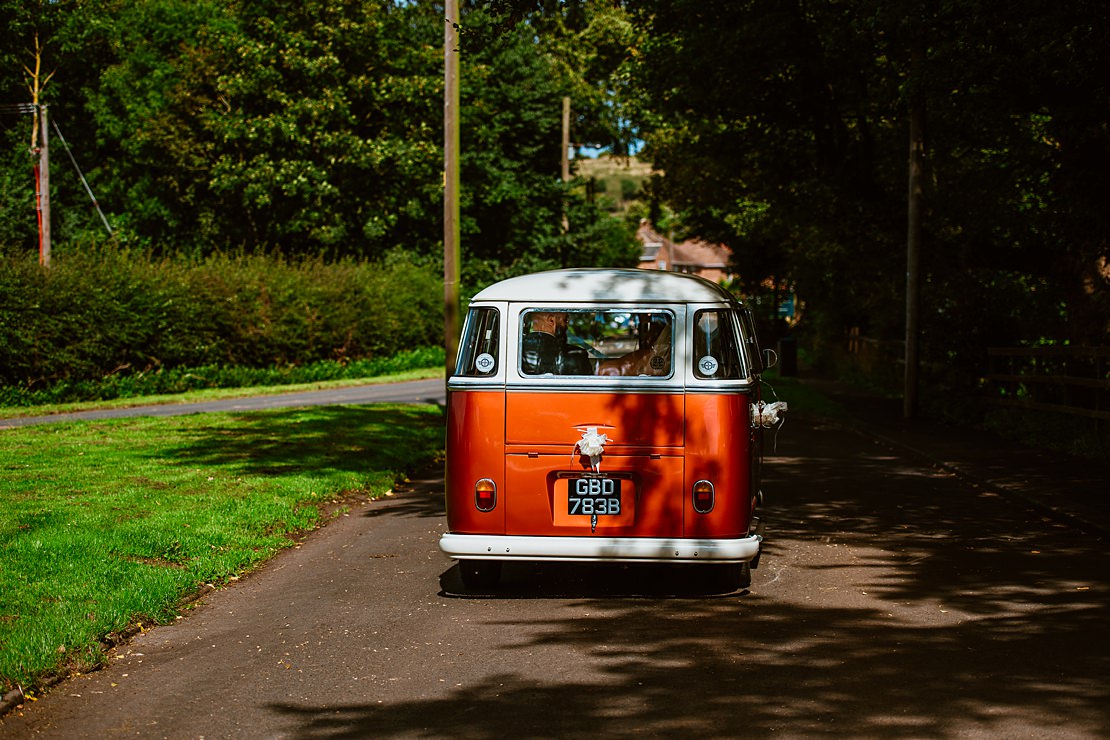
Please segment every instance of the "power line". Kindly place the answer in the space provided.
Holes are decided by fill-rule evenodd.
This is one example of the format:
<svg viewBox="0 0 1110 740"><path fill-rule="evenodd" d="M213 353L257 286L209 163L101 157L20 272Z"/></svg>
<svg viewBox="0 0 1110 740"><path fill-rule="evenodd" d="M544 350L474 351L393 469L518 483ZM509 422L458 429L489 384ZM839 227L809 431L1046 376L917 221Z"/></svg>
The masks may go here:
<svg viewBox="0 0 1110 740"><path fill-rule="evenodd" d="M76 170L80 180L98 213L109 235L112 236L112 230L107 219L101 209L74 156L57 123L57 119L53 118L51 121L57 134L63 145L71 162Z"/></svg>
<svg viewBox="0 0 1110 740"><path fill-rule="evenodd" d="M54 129L62 143L73 166L81 182L97 212L109 235L113 235L112 229L95 196L58 125L56 119L50 119ZM0 114L6 113L15 114L32 114L45 106L33 103L0 103Z"/></svg>

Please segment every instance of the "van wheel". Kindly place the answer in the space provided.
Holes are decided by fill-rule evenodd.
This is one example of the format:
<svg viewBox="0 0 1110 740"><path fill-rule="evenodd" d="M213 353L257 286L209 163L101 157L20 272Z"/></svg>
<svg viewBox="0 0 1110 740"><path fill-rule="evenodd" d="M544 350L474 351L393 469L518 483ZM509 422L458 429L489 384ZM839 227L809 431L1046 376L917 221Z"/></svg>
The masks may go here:
<svg viewBox="0 0 1110 740"><path fill-rule="evenodd" d="M705 583L713 592L726 593L749 588L751 584L751 567L749 562L731 564L715 564L700 566L705 569Z"/></svg>
<svg viewBox="0 0 1110 740"><path fill-rule="evenodd" d="M485 560L459 560L459 570L463 584L468 590L483 590L495 587L500 581L502 566L501 561Z"/></svg>
<svg viewBox="0 0 1110 740"><path fill-rule="evenodd" d="M737 588L742 589L748 589L751 585L751 576L752 566L750 562L739 563L738 570Z"/></svg>

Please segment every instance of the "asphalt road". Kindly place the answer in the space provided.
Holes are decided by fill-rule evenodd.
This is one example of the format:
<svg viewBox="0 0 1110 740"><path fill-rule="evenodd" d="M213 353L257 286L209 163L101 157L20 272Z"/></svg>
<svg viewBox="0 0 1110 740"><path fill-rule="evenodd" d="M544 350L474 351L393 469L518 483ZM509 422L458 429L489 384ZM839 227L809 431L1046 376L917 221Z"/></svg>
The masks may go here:
<svg viewBox="0 0 1110 740"><path fill-rule="evenodd" d="M286 393L189 403L173 403L143 406L93 410L51 415L0 419L0 429L77 420L97 420L138 416L173 416L222 411L244 411L277 408L346 404L383 403L443 403L446 395L444 378L422 380Z"/></svg>
<svg viewBox="0 0 1110 740"><path fill-rule="evenodd" d="M1101 540L838 426L792 416L765 468L767 547L749 592L722 594L700 591L687 572L651 567L522 565L506 568L504 585L489 594L462 595L456 569L435 545L443 526L442 480L430 477L395 495L353 510L234 586L211 594L174 624L145 631L113 653L110 668L60 684L48 696L0 720L2 737L331 738L684 737L1085 738L1110 737L1108 559Z"/></svg>

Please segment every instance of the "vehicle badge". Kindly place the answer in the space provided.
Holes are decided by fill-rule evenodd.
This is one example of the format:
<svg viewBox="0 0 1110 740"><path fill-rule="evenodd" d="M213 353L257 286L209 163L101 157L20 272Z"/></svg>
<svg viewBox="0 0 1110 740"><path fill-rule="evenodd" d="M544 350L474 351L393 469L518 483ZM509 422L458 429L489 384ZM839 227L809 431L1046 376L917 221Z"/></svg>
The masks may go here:
<svg viewBox="0 0 1110 740"><path fill-rule="evenodd" d="M709 356L705 356L699 360L698 367L704 375L709 376L716 374L719 364L716 358Z"/></svg>
<svg viewBox="0 0 1110 740"><path fill-rule="evenodd" d="M495 369L496 363L495 359L490 353L482 353L475 359L475 366L478 371L482 373L488 373Z"/></svg>

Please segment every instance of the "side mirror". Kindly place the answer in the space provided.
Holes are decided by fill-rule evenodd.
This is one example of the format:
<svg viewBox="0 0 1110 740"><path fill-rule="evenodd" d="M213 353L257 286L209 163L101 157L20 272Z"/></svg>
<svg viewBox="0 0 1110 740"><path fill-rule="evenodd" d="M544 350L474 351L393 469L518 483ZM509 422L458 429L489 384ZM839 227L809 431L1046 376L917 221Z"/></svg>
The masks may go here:
<svg viewBox="0 0 1110 740"><path fill-rule="evenodd" d="M774 367L778 364L778 355L773 349L763 349L764 361L764 369L770 369Z"/></svg>

